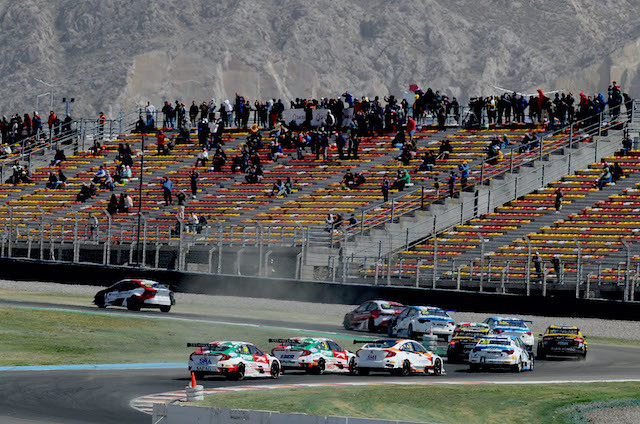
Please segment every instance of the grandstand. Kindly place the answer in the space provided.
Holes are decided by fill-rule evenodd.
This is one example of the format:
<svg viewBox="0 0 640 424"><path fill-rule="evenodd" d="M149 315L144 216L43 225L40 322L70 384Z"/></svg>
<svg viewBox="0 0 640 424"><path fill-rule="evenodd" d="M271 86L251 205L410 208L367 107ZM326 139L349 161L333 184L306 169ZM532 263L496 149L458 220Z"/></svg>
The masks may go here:
<svg viewBox="0 0 640 424"><path fill-rule="evenodd" d="M394 133L363 138L357 159L340 159L335 144L330 145L326 161L307 151L299 159L295 150L288 150L275 162L269 159L267 146L259 152L265 178L258 184L247 184L243 173L233 173L228 160L220 172L193 166L200 147L194 130L188 142L176 145L169 154L157 154L155 133L133 133L130 117L127 122L110 122L99 153L87 148L100 137L94 128L86 130L82 124L67 147L67 159L58 166L50 166L49 149L42 150L44 163L32 165L31 182L0 186L7 207L0 209L1 249L4 256L118 264L141 263L145 266L196 271L398 285L535 294L570 292L582 297L632 298L640 259L633 252L637 223L634 218L640 191L638 150L625 157L616 156L624 129L637 137L638 123L597 121L589 127L570 126L553 132L534 124L474 129L451 128L441 133L434 126L425 125L416 133L417 153L405 166L397 159L401 150L392 144ZM134 155L133 177L113 190L99 189L95 197L83 203L75 200L82 184L88 182L100 167L114 171L119 144L130 144ZM164 206L161 181L166 176L174 182L174 194L181 189L187 194L186 215L207 216L209 224L197 227L176 218L177 205ZM412 183L402 191L391 190L388 203L383 201L380 189L384 177L393 181L399 168L408 170ZM625 175L615 185L593 188L605 163L619 163ZM246 141L247 133L236 128L224 134L224 151L229 159L237 155ZM431 151L436 154L443 139L454 148L448 158L438 159L430 170L419 170L424 152ZM111 195L129 194L135 203L129 213L108 214L106 210ZM458 178L450 198L447 177L464 160L471 166L466 189ZM508 140L502 160L486 160L487 145L504 134ZM290 196L271 196L273 182L289 177L295 182ZM337 228L325 224L327 214L354 215L358 223ZM60 170L68 177L65 185L54 190L44 188L50 172ZM347 170L364 174L365 182L348 190L341 182ZM189 173L195 168L200 174L198 198L190 199ZM538 133L538 144L527 146L520 141L527 134ZM563 192L563 209L557 214L554 205L557 188ZM535 252L539 253L543 276L536 273ZM25 158L15 157L4 160L6 166ZM556 257L560 262L559 271L551 264ZM265 132L265 146L273 139ZM437 177L441 188L433 187Z"/></svg>

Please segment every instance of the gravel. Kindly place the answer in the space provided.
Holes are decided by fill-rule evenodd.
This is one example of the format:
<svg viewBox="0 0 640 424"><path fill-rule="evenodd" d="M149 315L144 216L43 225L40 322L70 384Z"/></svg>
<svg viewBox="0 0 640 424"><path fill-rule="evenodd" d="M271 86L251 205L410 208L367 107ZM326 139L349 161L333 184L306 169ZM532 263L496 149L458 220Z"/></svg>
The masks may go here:
<svg viewBox="0 0 640 424"><path fill-rule="evenodd" d="M353 309L356 305L323 304L292 301L229 296L218 296L195 294L176 293L176 302L183 305L208 306L214 312L216 308L258 311L282 312L284 318L288 314L306 314L318 316L336 316L335 322L341 322L343 315ZM640 340L640 322L586 318L577 318L525 315L518 315L522 318L533 321L532 329L536 335L545 330L548 325L576 325L588 336L615 338L633 340ZM98 289L93 286L59 284L53 283L0 280L0 289L16 291L93 296ZM456 322L484 320L489 314L460 312L451 314Z"/></svg>
<svg viewBox="0 0 640 424"><path fill-rule="evenodd" d="M613 423L620 424L635 424L640 423L640 406L630 406L628 407L604 408L591 411L587 413L585 418L591 423L596 424L609 424Z"/></svg>

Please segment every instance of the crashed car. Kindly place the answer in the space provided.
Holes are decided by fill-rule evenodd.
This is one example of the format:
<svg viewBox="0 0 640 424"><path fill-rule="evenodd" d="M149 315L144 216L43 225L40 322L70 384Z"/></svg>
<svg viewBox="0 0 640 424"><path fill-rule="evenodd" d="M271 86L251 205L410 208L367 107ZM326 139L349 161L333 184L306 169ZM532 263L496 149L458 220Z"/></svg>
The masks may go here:
<svg viewBox="0 0 640 424"><path fill-rule="evenodd" d="M264 377L277 379L280 375L281 369L279 360L271 355L265 353L253 344L239 341L218 341L210 343L188 343L186 347L194 347L198 348L189 356L188 370L193 373L197 379L209 375L221 375L234 380L241 380L247 377Z"/></svg>
<svg viewBox="0 0 640 424"><path fill-rule="evenodd" d="M377 332L385 332L388 324L395 316L401 313L404 307L401 303L383 300L371 300L364 303L354 310L349 312L344 316L343 325L345 329L350 330Z"/></svg>
<svg viewBox="0 0 640 424"><path fill-rule="evenodd" d="M540 335L541 339L538 344L537 353L538 358L543 359L549 356L573 356L582 359L586 359L587 353L587 344L585 339L578 327L564 326L552 326L548 327L544 335Z"/></svg>
<svg viewBox="0 0 640 424"><path fill-rule="evenodd" d="M516 336L520 338L529 352L533 352L534 343L535 343L534 337L532 332L528 325L532 321L526 321L516 317L490 317L485 320L484 323L488 324L491 329L490 333L499 336Z"/></svg>
<svg viewBox="0 0 640 424"><path fill-rule="evenodd" d="M356 353L356 372L360 375L367 375L372 371L388 372L393 375L406 376L415 373L436 375L436 376L444 374L443 361L441 357L430 351L416 341L404 339L382 339L374 341L364 341L354 340L354 343L366 343Z"/></svg>
<svg viewBox="0 0 640 424"><path fill-rule="evenodd" d="M533 353L529 352L518 336L488 336L481 338L471 351L469 355L470 371L476 371L482 368L506 368L510 369L514 372L520 372L524 370L532 371L534 368L534 358Z"/></svg>
<svg viewBox="0 0 640 424"><path fill-rule="evenodd" d="M305 370L307 373L321 375L327 372L350 373L355 374L355 354L345 350L333 340L324 338L296 337L288 339L270 339L269 343L280 343L272 350L271 354L279 360L283 371L288 370Z"/></svg>
<svg viewBox="0 0 640 424"><path fill-rule="evenodd" d="M172 306L176 304L173 292L166 286L155 281L143 279L126 279L120 281L105 289L101 290L95 295L93 303L100 308L105 308L108 306L118 306L127 307L127 309L138 311L142 308L156 308L163 312L169 312Z"/></svg>
<svg viewBox="0 0 640 424"><path fill-rule="evenodd" d="M445 340L449 339L455 327L453 319L448 315L446 311L440 308L431 306L408 306L396 317L389 323L388 330L389 337L400 336L405 336L412 339L416 339L422 335L427 334L433 334Z"/></svg>
<svg viewBox="0 0 640 424"><path fill-rule="evenodd" d="M461 363L468 362L470 352L480 339L488 335L490 329L488 325L483 323L469 322L458 324L455 329L447 348L447 358L449 363Z"/></svg>

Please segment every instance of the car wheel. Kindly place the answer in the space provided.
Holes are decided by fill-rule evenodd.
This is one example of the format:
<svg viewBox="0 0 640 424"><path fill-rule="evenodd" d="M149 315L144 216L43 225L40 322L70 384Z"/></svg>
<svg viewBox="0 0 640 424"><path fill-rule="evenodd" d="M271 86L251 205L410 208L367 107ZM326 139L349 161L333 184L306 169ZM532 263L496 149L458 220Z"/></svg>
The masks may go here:
<svg viewBox="0 0 640 424"><path fill-rule="evenodd" d="M161 306L160 309L161 312L168 313L170 311L171 307L172 306Z"/></svg>
<svg viewBox="0 0 640 424"><path fill-rule="evenodd" d="M470 371L473 372L478 372L480 369L480 365L478 364L472 364L474 363L470 364Z"/></svg>
<svg viewBox="0 0 640 424"><path fill-rule="evenodd" d="M520 373L522 370L522 363L520 360L517 364L512 366L512 372L516 373Z"/></svg>
<svg viewBox="0 0 640 424"><path fill-rule="evenodd" d="M104 296L104 294L100 296L97 296L95 302L95 303L98 308L106 308L105 294Z"/></svg>
<svg viewBox="0 0 640 424"><path fill-rule="evenodd" d="M322 359L321 358L318 362L317 368L316 366L314 369L314 374L319 375L320 375L324 374L326 365L325 366L325 361Z"/></svg>
<svg viewBox="0 0 640 424"><path fill-rule="evenodd" d="M402 367L399 371L399 374L402 376L407 376L411 374L411 365L409 361L407 360L405 360L402 365Z"/></svg>
<svg viewBox="0 0 640 424"><path fill-rule="evenodd" d="M272 379L278 379L280 375L280 367L278 362L274 360L271 365L270 370L270 374Z"/></svg>
<svg viewBox="0 0 640 424"><path fill-rule="evenodd" d="M243 363L239 363L241 364L238 364L236 372L232 373L229 377L234 380L239 381L243 380L245 376L245 366Z"/></svg>
<svg viewBox="0 0 640 424"><path fill-rule="evenodd" d="M371 373L370 372L369 368L362 368L358 367L356 370L357 370L357 374L361 376L367 376Z"/></svg>
<svg viewBox="0 0 640 424"><path fill-rule="evenodd" d="M355 375L357 372L355 361L355 358L351 358L348 365L349 374L351 375Z"/></svg>
<svg viewBox="0 0 640 424"><path fill-rule="evenodd" d="M350 323L350 319L349 318L346 314L343 320L343 325L344 329L349 330L351 329Z"/></svg>
<svg viewBox="0 0 640 424"><path fill-rule="evenodd" d="M417 335L413 332L413 328L411 323L408 328L408 338L413 339L415 340L416 336Z"/></svg>
<svg viewBox="0 0 640 424"><path fill-rule="evenodd" d="M438 358L435 360L434 369L434 374L435 376L439 376L442 375L443 369L442 359Z"/></svg>
<svg viewBox="0 0 640 424"><path fill-rule="evenodd" d="M139 311L141 308L139 299L135 296L133 296L128 299L127 300L127 309L133 311Z"/></svg>
<svg viewBox="0 0 640 424"><path fill-rule="evenodd" d="M372 318L371 317L368 321L368 331L371 332L378 332L378 330L376 326L375 325L375 320Z"/></svg>

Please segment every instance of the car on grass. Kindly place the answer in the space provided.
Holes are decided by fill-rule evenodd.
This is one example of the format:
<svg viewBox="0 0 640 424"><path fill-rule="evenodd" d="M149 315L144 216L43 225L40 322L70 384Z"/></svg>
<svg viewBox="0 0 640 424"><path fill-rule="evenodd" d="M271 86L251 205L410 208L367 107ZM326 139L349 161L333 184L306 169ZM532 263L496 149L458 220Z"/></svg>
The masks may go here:
<svg viewBox="0 0 640 424"><path fill-rule="evenodd" d="M582 359L586 359L587 353L587 342L578 327L572 326L553 326L548 327L544 334L540 335L541 339L538 343L537 354L538 358L543 359L549 356L573 356Z"/></svg>
<svg viewBox="0 0 640 424"><path fill-rule="evenodd" d="M169 312L171 308L175 303L174 293L170 288L153 280L139 279L126 279L120 281L105 289L99 291L94 298L94 304L100 308L104 308L108 306L120 306L125 307L130 310L138 311L143 308L152 308L159 309L163 312Z"/></svg>
<svg viewBox="0 0 640 424"><path fill-rule="evenodd" d="M391 337L401 336L416 339L422 335L427 334L437 335L441 339L448 340L452 333L455 327L453 319L448 315L446 311L440 308L431 306L408 306L396 317L388 324L388 335Z"/></svg>
<svg viewBox="0 0 640 424"><path fill-rule="evenodd" d="M382 339L373 341L361 341L355 340L354 343L366 343L356 353L356 373L360 375L368 375L371 371L388 372L393 375L406 376L415 373L423 374L440 375L444 374L444 367L442 358L434 353L429 351L421 344L413 340L403 339Z"/></svg>
<svg viewBox="0 0 640 424"><path fill-rule="evenodd" d="M515 317L490 317L485 320L484 323L488 324L491 329L490 333L493 335L502 336L518 336L522 341L530 353L533 352L534 343L535 343L534 335L528 325L532 322Z"/></svg>
<svg viewBox="0 0 640 424"><path fill-rule="evenodd" d="M377 332L385 332L388 324L394 317L401 313L404 307L401 303L383 300L371 300L364 303L354 310L349 312L344 316L343 325L345 329L350 330Z"/></svg>
<svg viewBox="0 0 640 424"><path fill-rule="evenodd" d="M196 378L202 378L208 375L221 375L234 380L241 380L247 377L263 377L276 379L280 376L281 368L279 360L273 356L266 353L251 343L236 341L218 341L210 343L188 343L187 346L197 348L189 357L188 367L189 371L194 373Z"/></svg>
<svg viewBox="0 0 640 424"><path fill-rule="evenodd" d="M455 329L447 348L447 358L449 363L466 363L469 359L469 354L480 339L488 335L490 329L488 325L483 323L469 322L458 324Z"/></svg>
<svg viewBox="0 0 640 424"><path fill-rule="evenodd" d="M529 351L518 336L488 336L479 340L469 354L470 371L476 371L482 368L506 368L510 369L514 372L520 372L524 370L532 371L534 368L534 358L533 353Z"/></svg>
<svg viewBox="0 0 640 424"><path fill-rule="evenodd" d="M287 370L303 370L308 373L320 375L326 372L348 373L355 374L355 354L344 349L333 340L325 338L296 337L288 339L270 339L269 343L280 343L271 351L272 355L278 359L281 365L283 372Z"/></svg>

